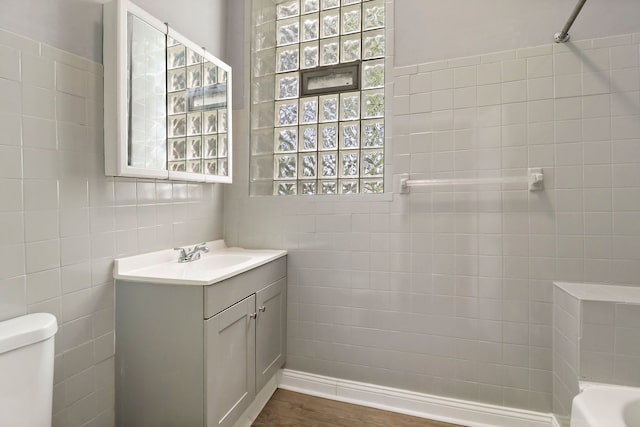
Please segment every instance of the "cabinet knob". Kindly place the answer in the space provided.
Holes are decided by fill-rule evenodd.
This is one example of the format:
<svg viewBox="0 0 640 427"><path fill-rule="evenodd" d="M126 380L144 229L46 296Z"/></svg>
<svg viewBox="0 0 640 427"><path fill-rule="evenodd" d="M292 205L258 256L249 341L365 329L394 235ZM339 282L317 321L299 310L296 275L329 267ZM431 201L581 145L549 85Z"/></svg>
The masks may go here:
<svg viewBox="0 0 640 427"><path fill-rule="evenodd" d="M265 312L266 311L266 307L264 306L262 306L257 309L261 312Z"/></svg>
<svg viewBox="0 0 640 427"><path fill-rule="evenodd" d="M256 319L257 317L257 313L251 313L253 314L249 314L250 319Z"/></svg>

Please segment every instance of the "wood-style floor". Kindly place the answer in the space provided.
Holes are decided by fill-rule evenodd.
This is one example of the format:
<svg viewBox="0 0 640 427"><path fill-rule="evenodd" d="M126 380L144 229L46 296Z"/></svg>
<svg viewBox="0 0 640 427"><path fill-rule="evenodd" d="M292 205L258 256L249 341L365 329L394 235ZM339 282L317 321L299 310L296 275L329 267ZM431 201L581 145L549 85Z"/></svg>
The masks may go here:
<svg viewBox="0 0 640 427"><path fill-rule="evenodd" d="M253 427L282 426L313 427L391 427L462 427L451 424L423 419L406 415L325 399L289 391L278 389L271 398L253 424Z"/></svg>

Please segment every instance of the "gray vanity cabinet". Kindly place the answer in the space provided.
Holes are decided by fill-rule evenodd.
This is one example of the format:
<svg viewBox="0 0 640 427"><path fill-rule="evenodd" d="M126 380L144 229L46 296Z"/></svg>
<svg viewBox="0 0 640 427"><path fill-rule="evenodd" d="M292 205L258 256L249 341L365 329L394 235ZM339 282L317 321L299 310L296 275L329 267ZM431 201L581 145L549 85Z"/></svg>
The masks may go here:
<svg viewBox="0 0 640 427"><path fill-rule="evenodd" d="M232 426L235 421L248 407L255 396L256 391L255 364L256 334L256 316L255 307L256 296L252 295L207 320L205 325L207 361L205 369L207 373L207 394L219 398L207 400L208 427L219 426ZM271 333L266 330L262 333Z"/></svg>
<svg viewBox="0 0 640 427"><path fill-rule="evenodd" d="M267 382L285 362L286 338L286 255L261 266L209 286L156 284L116 281L116 426L121 427L232 427Z"/></svg>
<svg viewBox="0 0 640 427"><path fill-rule="evenodd" d="M286 326L286 279L282 279L256 293L257 318L256 325L256 389L260 390L284 363L285 358Z"/></svg>

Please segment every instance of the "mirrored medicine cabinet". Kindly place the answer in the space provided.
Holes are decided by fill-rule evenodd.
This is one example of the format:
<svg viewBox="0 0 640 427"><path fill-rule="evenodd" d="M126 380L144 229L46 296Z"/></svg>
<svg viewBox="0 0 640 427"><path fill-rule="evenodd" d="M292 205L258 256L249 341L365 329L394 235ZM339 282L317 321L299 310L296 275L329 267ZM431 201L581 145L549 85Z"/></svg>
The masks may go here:
<svg viewBox="0 0 640 427"><path fill-rule="evenodd" d="M104 5L103 55L104 61L104 117L105 173L109 176L118 176L206 182L231 183L232 176L231 85L231 67L177 32L168 24L159 20L127 0L115 0Z"/></svg>

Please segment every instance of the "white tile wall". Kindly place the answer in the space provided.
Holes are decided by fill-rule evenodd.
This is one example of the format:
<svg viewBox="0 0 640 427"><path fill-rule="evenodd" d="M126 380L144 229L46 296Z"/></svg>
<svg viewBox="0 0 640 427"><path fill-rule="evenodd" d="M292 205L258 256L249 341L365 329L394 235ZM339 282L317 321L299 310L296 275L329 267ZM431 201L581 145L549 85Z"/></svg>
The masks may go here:
<svg viewBox="0 0 640 427"><path fill-rule="evenodd" d="M31 312L44 311L56 314L59 324L56 346L54 400L54 426L114 426L114 322L112 262L115 257L222 237L222 194L220 186L106 178L104 174L102 131L102 65L0 30L0 224L0 320Z"/></svg>
<svg viewBox="0 0 640 427"><path fill-rule="evenodd" d="M247 165L238 164L238 180L225 192L225 238L232 244L255 247L276 247L289 249L289 368L420 391L543 411L552 411L552 280L592 281L640 285L636 243L640 235L640 182L636 173L640 168L640 72L636 60L640 34L584 41L571 45L543 46L427 64L415 64L388 71L392 89L387 104L388 147L394 174L410 173L413 178L477 177L524 174L527 167L544 167L546 191L531 193L519 185L430 190L413 189L410 195L387 194L380 197L249 197ZM246 110L236 112L236 158L246 158L250 153L246 125L249 115Z"/></svg>

